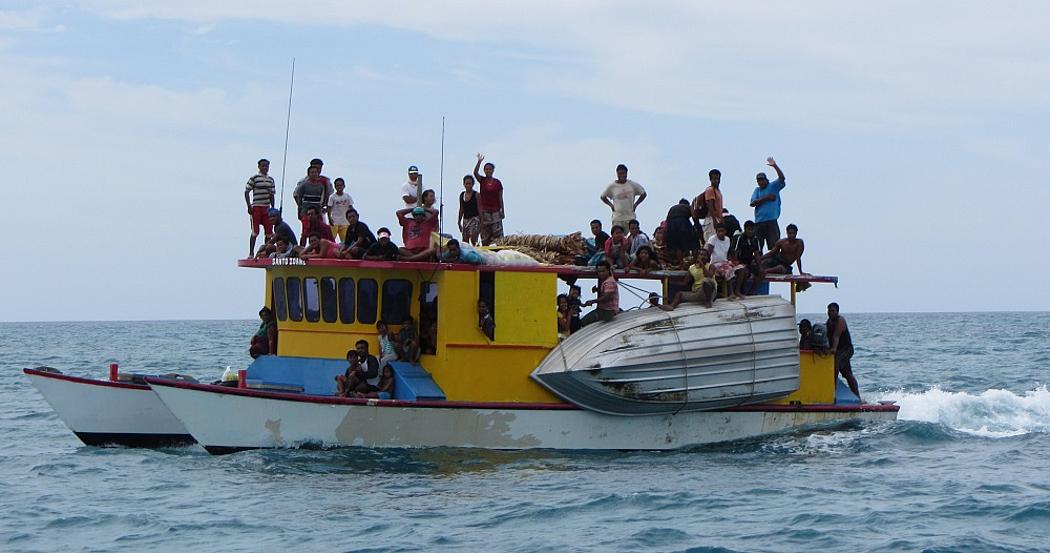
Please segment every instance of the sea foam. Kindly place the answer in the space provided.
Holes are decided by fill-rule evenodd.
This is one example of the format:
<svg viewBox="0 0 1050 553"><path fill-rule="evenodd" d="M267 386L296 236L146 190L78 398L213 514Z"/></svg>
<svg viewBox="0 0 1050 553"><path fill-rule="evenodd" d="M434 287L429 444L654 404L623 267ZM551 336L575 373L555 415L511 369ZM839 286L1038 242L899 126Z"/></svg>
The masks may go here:
<svg viewBox="0 0 1050 553"><path fill-rule="evenodd" d="M925 391L916 393L901 391L879 394L879 400L895 400L901 407L898 419L938 423L958 431L985 437L998 438L1016 436L1036 432L1050 432L1050 392L1045 385L1019 395L1008 390L990 389L977 394L945 391L935 387Z"/></svg>

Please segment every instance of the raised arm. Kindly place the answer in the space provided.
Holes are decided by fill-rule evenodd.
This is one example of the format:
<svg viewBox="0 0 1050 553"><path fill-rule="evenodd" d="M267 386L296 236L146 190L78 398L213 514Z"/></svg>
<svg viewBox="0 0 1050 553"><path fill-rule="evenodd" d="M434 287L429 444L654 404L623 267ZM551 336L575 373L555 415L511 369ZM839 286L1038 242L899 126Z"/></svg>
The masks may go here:
<svg viewBox="0 0 1050 553"><path fill-rule="evenodd" d="M477 161L475 167L473 171L474 179L480 184L482 177L480 171L481 165L484 159L484 155L480 153L477 153L476 156Z"/></svg>
<svg viewBox="0 0 1050 553"><path fill-rule="evenodd" d="M768 157L766 161L768 165L774 169L777 174L777 178L783 182L785 182L785 177L781 169L776 162L773 157Z"/></svg>

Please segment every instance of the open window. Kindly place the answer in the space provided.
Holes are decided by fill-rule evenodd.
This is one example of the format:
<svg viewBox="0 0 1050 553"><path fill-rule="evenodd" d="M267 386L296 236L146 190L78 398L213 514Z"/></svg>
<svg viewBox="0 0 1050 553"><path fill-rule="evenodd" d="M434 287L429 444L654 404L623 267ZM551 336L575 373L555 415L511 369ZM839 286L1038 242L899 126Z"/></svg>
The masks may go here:
<svg viewBox="0 0 1050 553"><path fill-rule="evenodd" d="M421 288L419 325L420 333L420 348L422 354L433 355L437 353L438 319L438 284L433 282L421 282Z"/></svg>
<svg viewBox="0 0 1050 553"><path fill-rule="evenodd" d="M320 308L318 290L318 282L316 278L310 277L304 279L303 283L305 302L305 317L308 322L318 322L320 319Z"/></svg>
<svg viewBox="0 0 1050 553"><path fill-rule="evenodd" d="M413 287L410 281L403 279L388 279L383 284L382 311L382 319L390 324L401 324L405 319L411 315L411 307Z"/></svg>

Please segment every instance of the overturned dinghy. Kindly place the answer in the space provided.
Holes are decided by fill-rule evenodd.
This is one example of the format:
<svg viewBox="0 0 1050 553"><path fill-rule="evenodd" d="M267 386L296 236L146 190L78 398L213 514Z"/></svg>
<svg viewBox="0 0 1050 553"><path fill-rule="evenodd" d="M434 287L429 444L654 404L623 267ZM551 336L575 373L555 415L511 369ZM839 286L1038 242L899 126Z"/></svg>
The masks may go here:
<svg viewBox="0 0 1050 553"><path fill-rule="evenodd" d="M719 409L767 401L788 395L799 388L800 364L794 306L779 296L755 296L739 301L718 301L711 310L697 304L684 304L671 313L652 308L622 313L609 322L593 324L572 335L549 353L531 376L554 393L583 408L612 415L645 415Z"/></svg>

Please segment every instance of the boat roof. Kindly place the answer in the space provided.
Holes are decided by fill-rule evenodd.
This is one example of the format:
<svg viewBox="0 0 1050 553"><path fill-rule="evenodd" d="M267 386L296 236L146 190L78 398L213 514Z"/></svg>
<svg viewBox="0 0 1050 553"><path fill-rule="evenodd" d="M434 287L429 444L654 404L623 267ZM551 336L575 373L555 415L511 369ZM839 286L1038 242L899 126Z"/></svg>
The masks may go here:
<svg viewBox="0 0 1050 553"><path fill-rule="evenodd" d="M436 271L471 271L485 270L509 272L553 273L560 277L577 278L596 277L596 267L569 265L480 265L437 262L380 261L321 258L301 259L302 258L252 259L238 259L238 267L261 268L296 266L370 269ZM772 282L838 283L838 277L830 275L811 275L767 274L765 280ZM673 279L685 277L689 273L684 270L667 270L653 271L645 275L614 269L613 274L618 278L661 280L669 278Z"/></svg>

